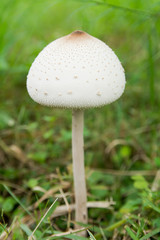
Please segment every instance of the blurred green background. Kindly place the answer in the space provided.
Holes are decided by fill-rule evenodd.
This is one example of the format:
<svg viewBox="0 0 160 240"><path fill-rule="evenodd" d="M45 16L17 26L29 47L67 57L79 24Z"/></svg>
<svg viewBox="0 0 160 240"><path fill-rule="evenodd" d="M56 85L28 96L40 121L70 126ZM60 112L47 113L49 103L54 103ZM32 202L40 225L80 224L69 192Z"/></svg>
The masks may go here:
<svg viewBox="0 0 160 240"><path fill-rule="evenodd" d="M134 239L132 233L139 239L149 232L153 232L160 223L159 212L160 214L158 169L160 165L160 86L159 82L160 76L160 1L156 0L47 0L0 0L0 167L0 207L1 211L0 234L4 234L6 228L11 225L15 218L23 218L27 215L22 206L29 207L44 195L44 191L58 187L54 192L38 205L38 209L42 209L51 204L61 188L66 192L68 201L73 203L73 192L71 158L71 111L54 109L41 106L31 100L26 89L26 77L31 64L39 52L50 42L75 30L82 30L102 40L111 47L119 58L125 70L127 83L124 94L117 102L99 109L90 109L85 112L85 151L86 173L89 200L104 200L112 197L116 204L111 210L89 210L90 224L95 225L95 229L91 228L97 239L113 239L116 233L118 239L123 239L123 235L128 239ZM52 233L66 230L68 219L64 217L55 220L55 225L52 230L48 227L48 232L42 234L50 222L45 222L37 232L38 239L44 239ZM35 223L18 228L14 227L9 239L27 239L29 229L34 230ZM59 204L64 203L63 199L59 199ZM11 194L18 197L21 204ZM124 229L124 224L128 225ZM106 229L111 225L111 229Z"/></svg>

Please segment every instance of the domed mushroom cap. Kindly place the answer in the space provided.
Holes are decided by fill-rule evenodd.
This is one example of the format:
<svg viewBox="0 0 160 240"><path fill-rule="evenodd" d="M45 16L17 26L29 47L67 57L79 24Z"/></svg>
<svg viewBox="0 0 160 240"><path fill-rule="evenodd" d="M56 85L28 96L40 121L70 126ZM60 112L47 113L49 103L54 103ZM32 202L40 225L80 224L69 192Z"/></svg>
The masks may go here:
<svg viewBox="0 0 160 240"><path fill-rule="evenodd" d="M115 54L105 43L94 37L82 31L76 31L66 36L58 39L52 42L41 51L34 61L29 71L27 78L27 87L29 94L33 100L41 104L54 107L73 108L87 108L96 107L108 104L118 99L123 93L125 86L125 77L123 67Z"/></svg>

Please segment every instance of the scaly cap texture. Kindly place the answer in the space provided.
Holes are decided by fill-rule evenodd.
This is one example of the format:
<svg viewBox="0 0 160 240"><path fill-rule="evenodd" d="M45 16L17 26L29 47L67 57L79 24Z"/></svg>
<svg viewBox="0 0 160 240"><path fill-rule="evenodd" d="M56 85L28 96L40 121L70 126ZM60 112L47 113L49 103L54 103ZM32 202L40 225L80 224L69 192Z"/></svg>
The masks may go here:
<svg viewBox="0 0 160 240"><path fill-rule="evenodd" d="M43 105L55 107L70 108L74 109L79 108L87 108L103 106L117 100L123 93L125 86L125 77L123 68L119 60L113 51L102 41L82 31L75 31L68 35L52 42L41 51L34 61L29 71L27 78L27 89L31 98L35 101Z"/></svg>

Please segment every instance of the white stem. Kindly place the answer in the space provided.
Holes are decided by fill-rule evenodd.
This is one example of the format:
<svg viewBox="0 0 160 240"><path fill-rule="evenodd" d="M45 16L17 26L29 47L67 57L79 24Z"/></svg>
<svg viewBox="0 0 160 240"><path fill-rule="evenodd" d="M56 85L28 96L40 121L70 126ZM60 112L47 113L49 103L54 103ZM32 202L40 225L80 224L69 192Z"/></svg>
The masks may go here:
<svg viewBox="0 0 160 240"><path fill-rule="evenodd" d="M75 206L76 204L75 211L75 219L77 222L86 223L88 222L87 205L87 195L85 178L84 157L84 151L83 130L83 124L84 120L83 119L83 115L84 115L82 110L75 110L73 111L72 122L72 147L73 167L74 184L75 200Z"/></svg>

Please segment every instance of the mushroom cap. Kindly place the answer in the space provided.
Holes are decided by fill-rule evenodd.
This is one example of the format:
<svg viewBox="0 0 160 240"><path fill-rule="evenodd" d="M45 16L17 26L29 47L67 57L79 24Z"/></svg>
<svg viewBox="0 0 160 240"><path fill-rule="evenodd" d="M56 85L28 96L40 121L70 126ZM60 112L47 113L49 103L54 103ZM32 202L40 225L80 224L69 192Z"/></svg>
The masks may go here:
<svg viewBox="0 0 160 240"><path fill-rule="evenodd" d="M39 54L31 65L27 78L27 89L30 96L33 100L43 105L54 107L70 108L74 109L83 108L99 107L110 103L118 99L123 93L125 86L125 79L124 70L119 60L113 51L102 41L82 31L75 31L68 35L54 41L47 45Z"/></svg>

